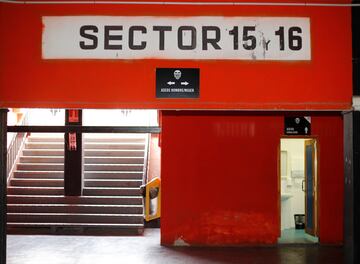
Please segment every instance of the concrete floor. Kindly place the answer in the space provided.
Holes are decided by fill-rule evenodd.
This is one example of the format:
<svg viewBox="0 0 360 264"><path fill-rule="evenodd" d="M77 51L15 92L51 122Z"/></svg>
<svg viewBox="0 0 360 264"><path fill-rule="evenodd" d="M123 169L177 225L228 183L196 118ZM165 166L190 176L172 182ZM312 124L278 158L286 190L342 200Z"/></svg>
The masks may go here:
<svg viewBox="0 0 360 264"><path fill-rule="evenodd" d="M312 236L306 233L304 229L299 229L291 228L289 229L285 229L281 231L281 236L278 240L279 245L280 244L289 244L293 243L298 244L311 244L318 243L318 238L314 236Z"/></svg>
<svg viewBox="0 0 360 264"><path fill-rule="evenodd" d="M343 251L341 247L322 247L311 245L260 247L256 248L252 247L224 248L196 248L180 247L174 248L164 247L159 245L160 235L159 229L146 229L144 236L119 237L69 236L40 236L8 235L7 264L134 264L151 263L178 264L229 263L238 263L251 264L260 263L273 264L277 263L286 264L310 264L315 263L338 264L343 263Z"/></svg>

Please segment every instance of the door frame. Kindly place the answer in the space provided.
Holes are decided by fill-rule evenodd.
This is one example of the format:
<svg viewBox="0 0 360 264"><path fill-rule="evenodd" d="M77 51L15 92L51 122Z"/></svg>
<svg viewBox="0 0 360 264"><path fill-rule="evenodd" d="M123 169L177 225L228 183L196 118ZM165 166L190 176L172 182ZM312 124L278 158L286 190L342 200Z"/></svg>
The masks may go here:
<svg viewBox="0 0 360 264"><path fill-rule="evenodd" d="M315 187L316 195L316 204L314 212L316 217L314 223L315 229L314 235L318 237L318 240L320 244L319 227L320 227L319 222L320 216L321 218L320 211L320 183L321 185L320 178L320 150L319 135L308 135L310 136L302 135L287 135L281 134L279 140L277 157L278 159L277 165L278 181L278 224L279 222L278 229L278 237L281 237L281 139L300 139L311 140L311 139L316 141L316 147L315 151L316 155L316 189ZM305 149L304 151L304 158L305 156ZM306 199L306 194L305 197Z"/></svg>
<svg viewBox="0 0 360 264"><path fill-rule="evenodd" d="M317 233L318 227L317 219L318 197L318 190L317 186L318 181L317 158L318 160L317 151L317 143L316 139L308 139L304 141L304 168L305 188L306 188L307 187L308 179L306 172L306 146L311 145L309 146L314 146L314 148L312 154L312 162L314 162L314 167L312 168L313 178L313 185L312 183L313 190L315 194L313 198L314 199L313 203L314 207L312 219L313 221L313 228L308 230L307 225L307 218L305 215L305 232L313 236L316 236L318 232ZM307 209L308 206L307 201L307 190L305 189L305 214L308 210Z"/></svg>

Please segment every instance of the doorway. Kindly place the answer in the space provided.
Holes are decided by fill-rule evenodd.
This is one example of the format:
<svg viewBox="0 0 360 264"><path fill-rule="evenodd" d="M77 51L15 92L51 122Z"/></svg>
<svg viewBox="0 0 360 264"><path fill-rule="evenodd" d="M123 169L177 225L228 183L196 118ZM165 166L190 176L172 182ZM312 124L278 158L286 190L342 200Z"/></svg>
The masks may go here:
<svg viewBox="0 0 360 264"><path fill-rule="evenodd" d="M319 242L318 233L318 154L318 144L316 139L310 138L282 138L280 144L280 205L281 209L280 226L281 232L278 241L279 244L311 244Z"/></svg>
<svg viewBox="0 0 360 264"><path fill-rule="evenodd" d="M160 147L157 143L160 130L157 110L125 110L121 109L101 110L27 109L21 109L21 120L17 117L7 127L17 141L10 144L11 150L7 153L14 153L13 158L6 161L13 170L8 172L7 199L7 233L28 234L52 234L141 235L144 231L144 201L140 188L154 178L160 178ZM17 143L20 132L22 136L20 144ZM8 115L16 114L11 111Z"/></svg>

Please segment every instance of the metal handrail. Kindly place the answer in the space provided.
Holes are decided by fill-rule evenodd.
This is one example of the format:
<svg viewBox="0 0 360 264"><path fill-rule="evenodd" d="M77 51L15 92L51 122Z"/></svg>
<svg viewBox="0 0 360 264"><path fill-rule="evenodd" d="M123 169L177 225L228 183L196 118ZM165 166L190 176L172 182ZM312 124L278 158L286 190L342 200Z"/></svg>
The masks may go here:
<svg viewBox="0 0 360 264"><path fill-rule="evenodd" d="M11 175L15 168L19 154L23 147L25 142L27 133L25 132L21 132L13 135L13 136L7 150L7 181L9 181ZM22 119L19 123L19 125L23 126L27 124L28 122L28 115L25 113Z"/></svg>
<svg viewBox="0 0 360 264"><path fill-rule="evenodd" d="M151 133L148 133L146 136L145 148L144 157L144 162L143 175L142 184L146 184L148 181L149 166L150 158L149 160L150 151L151 137Z"/></svg>

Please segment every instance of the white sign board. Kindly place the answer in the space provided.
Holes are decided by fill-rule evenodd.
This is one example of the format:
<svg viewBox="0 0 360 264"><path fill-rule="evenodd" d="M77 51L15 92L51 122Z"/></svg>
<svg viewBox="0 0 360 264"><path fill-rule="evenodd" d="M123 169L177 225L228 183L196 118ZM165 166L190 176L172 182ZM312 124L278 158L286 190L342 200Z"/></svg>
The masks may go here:
<svg viewBox="0 0 360 264"><path fill-rule="evenodd" d="M44 59L151 59L155 58L162 59L169 59L212 60L216 59L235 60L311 60L310 18L282 17L160 17L138 16L127 17L123 16L49 16L43 18L42 55Z"/></svg>

